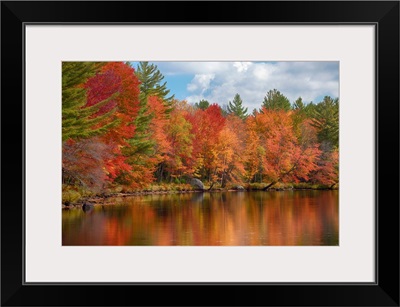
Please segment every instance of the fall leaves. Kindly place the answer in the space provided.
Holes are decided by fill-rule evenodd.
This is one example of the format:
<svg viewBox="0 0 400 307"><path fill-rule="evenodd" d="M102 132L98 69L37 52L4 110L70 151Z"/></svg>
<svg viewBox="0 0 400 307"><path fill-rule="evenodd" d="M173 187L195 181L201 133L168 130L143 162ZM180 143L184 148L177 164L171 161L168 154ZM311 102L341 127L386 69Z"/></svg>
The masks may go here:
<svg viewBox="0 0 400 307"><path fill-rule="evenodd" d="M248 116L238 116L234 113L226 115L216 103L200 108L167 96L168 92L161 82L162 76L155 66L143 65L139 75L128 63L120 62L98 63L63 63L63 184L68 185L79 185L96 192L102 192L106 189L118 186L130 190L141 189L154 182L182 182L194 176L212 185L217 184L223 188L233 184L245 184L262 181L270 186L278 182L312 182L332 185L338 182L338 146L321 147L323 134L332 131L323 126L324 121L302 114L302 110L263 106L260 110Z"/></svg>

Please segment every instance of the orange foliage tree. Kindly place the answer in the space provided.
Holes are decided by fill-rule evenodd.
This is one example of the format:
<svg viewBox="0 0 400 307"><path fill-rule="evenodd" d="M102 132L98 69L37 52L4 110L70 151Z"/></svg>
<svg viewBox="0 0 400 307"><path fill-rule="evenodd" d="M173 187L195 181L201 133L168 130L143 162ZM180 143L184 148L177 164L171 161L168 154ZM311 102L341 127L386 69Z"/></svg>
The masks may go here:
<svg viewBox="0 0 400 307"><path fill-rule="evenodd" d="M101 117L105 114L109 115L100 123L103 125L108 121L108 127L107 131L98 136L75 141L76 140L68 140L63 145L63 165L66 171L74 173L76 178L85 186L93 190L103 189L107 184L113 182L121 173L131 173L131 166L125 162L127 157L122 154L121 149L130 145L126 141L134 136L135 128L133 121L137 114L138 110L139 82L132 67L122 62L110 62L101 66L101 69L93 76L86 81L82 86L86 91L86 104L82 108L89 108L101 104L97 112L92 115L92 118ZM112 116L109 116L110 111L113 111ZM94 125L93 129L98 128Z"/></svg>
<svg viewBox="0 0 400 307"><path fill-rule="evenodd" d="M324 184L329 185L332 189L339 181L339 149L334 149L330 151L323 151L316 161L318 167L312 172L310 178L312 182Z"/></svg>
<svg viewBox="0 0 400 307"><path fill-rule="evenodd" d="M229 115L226 119L225 125L221 131L216 146L217 157L216 162L216 168L221 182L221 186L224 188L227 182L242 184L243 180L242 179L245 172L245 168L244 163L246 159L245 146L246 133L245 125L242 119L234 115Z"/></svg>
<svg viewBox="0 0 400 307"><path fill-rule="evenodd" d="M261 113L257 113L255 116L256 129L260 135L260 141L265 151L263 158L263 173L270 182L267 186L266 189L272 186L278 182L299 182L300 180L307 181L310 173L318 167L316 162L320 152L317 144L310 143L306 144L302 144L296 136L294 132L292 113L281 110L268 110L264 108Z"/></svg>
<svg viewBox="0 0 400 307"><path fill-rule="evenodd" d="M222 115L220 106L216 104L212 104L206 110L198 109L194 110L194 112L187 114L187 120L191 123L192 127L191 133L194 135L193 144L194 170L194 176L214 183L218 178L217 172L218 168L218 142L220 139L220 134L224 127L225 121L226 120Z"/></svg>
<svg viewBox="0 0 400 307"><path fill-rule="evenodd" d="M166 125L166 131L167 139L170 145L165 159L166 169L172 179L178 179L183 176L190 175L192 171L192 164L193 142L194 135L191 133L192 127L191 123L187 119L187 110L185 102L175 101L168 121Z"/></svg>
<svg viewBox="0 0 400 307"><path fill-rule="evenodd" d="M149 111L151 115L150 130L153 138L155 142L154 152L154 156L153 160L157 165L156 177L159 181L163 180L164 171L166 162L168 158L168 155L171 151L171 143L167 135L167 126L169 121L169 117L167 114L167 108L162 99L156 96L149 96L148 101Z"/></svg>
<svg viewBox="0 0 400 307"><path fill-rule="evenodd" d="M139 82L134 73L134 69L126 63L120 62L108 62L102 69L100 73L87 81L85 85L88 90L88 96L87 105L96 104L98 100L104 100L107 96L112 97L114 92L118 92L117 96L109 101L99 112L99 116L103 112L108 112L108 109L116 106L115 116L118 120L118 124L110 128L107 133L101 136L101 141L108 145L112 152L112 157L104 161L105 170L111 182L122 173L128 174L132 169L126 160L128 158L122 154L121 149L125 147L129 146L128 140L134 136L135 130L134 120L137 115L139 108Z"/></svg>

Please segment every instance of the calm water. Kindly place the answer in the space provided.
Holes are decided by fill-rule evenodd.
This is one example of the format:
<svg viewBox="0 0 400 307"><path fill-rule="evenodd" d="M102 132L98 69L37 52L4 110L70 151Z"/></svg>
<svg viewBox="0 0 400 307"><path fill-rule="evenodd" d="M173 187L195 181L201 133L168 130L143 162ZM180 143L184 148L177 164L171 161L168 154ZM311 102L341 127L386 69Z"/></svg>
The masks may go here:
<svg viewBox="0 0 400 307"><path fill-rule="evenodd" d="M192 193L188 194L152 195L115 199L115 205L97 206L87 213L80 209L62 210L62 235L63 245L188 245L192 246L231 245L241 246L250 245L339 245L338 191L261 191L255 192Z"/></svg>

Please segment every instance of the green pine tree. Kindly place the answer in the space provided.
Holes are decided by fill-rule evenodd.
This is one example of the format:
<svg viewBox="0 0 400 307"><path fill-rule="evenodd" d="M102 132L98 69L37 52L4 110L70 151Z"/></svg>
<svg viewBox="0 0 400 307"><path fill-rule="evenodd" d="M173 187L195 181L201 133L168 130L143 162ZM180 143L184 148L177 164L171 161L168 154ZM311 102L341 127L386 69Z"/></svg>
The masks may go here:
<svg viewBox="0 0 400 307"><path fill-rule="evenodd" d="M277 89L273 89L273 90L268 91L265 97L264 98L262 105L267 109L274 110L283 110L288 111L292 108L290 102L287 97L286 97L282 94Z"/></svg>
<svg viewBox="0 0 400 307"><path fill-rule="evenodd" d="M309 118L313 116L311 115L314 114L315 109L315 105L312 101L306 104L303 101L301 97L299 97L293 104L293 105L292 109L304 115L305 118Z"/></svg>
<svg viewBox="0 0 400 307"><path fill-rule="evenodd" d="M248 108L244 108L242 104L242 100L239 94L237 93L234 97L233 102L229 101L227 108L227 110L229 114L233 114L237 116L243 120L248 117L247 112Z"/></svg>
<svg viewBox="0 0 400 307"><path fill-rule="evenodd" d="M135 156L142 155L149 156L154 153L154 148L156 144L152 137L149 127L152 117L148 111L148 106L144 100L140 100L140 107L137 116L134 121L135 128L136 126L134 137L127 142L131 145L123 150L125 156ZM132 161L136 161L136 159L131 159Z"/></svg>
<svg viewBox="0 0 400 307"><path fill-rule="evenodd" d="M156 96L162 99L169 109L171 109L174 98L174 94L168 97L170 90L166 88L167 82L163 82L164 77L158 69L157 65L153 64L149 64L149 62L139 62L138 66L136 70L136 74L141 83L140 88L140 100L147 100L148 97L152 96Z"/></svg>
<svg viewBox="0 0 400 307"><path fill-rule="evenodd" d="M195 107L200 109L205 110L210 106L210 103L206 100L203 99L201 100L197 103L195 103Z"/></svg>
<svg viewBox="0 0 400 307"><path fill-rule="evenodd" d="M304 110L305 106L301 97L300 97L294 102L293 106L293 110L297 110L302 111Z"/></svg>
<svg viewBox="0 0 400 307"><path fill-rule="evenodd" d="M69 139L82 139L98 135L103 133L116 124L116 120L110 121L109 118L116 108L100 116L93 117L99 110L103 106L118 94L112 95L107 99L92 106L83 108L86 104L86 89L82 86L90 77L94 76L104 63L94 62L62 62L62 140L63 142ZM105 124L101 125L102 121Z"/></svg>
<svg viewBox="0 0 400 307"><path fill-rule="evenodd" d="M331 148L338 148L339 144L339 99L337 98L333 99L329 96L325 96L323 100L315 106L314 110L312 114L312 125L318 129L318 139L322 144Z"/></svg>
<svg viewBox="0 0 400 307"><path fill-rule="evenodd" d="M139 100L140 102L139 111L134 123L136 128L134 137L129 141L130 147L125 150L125 154L132 157L129 161L137 161L137 157L141 155L150 156L154 153L156 144L152 137L149 127L152 117L149 111L148 100L149 96L156 96L163 100L164 103L168 106L167 111L171 111L174 95L167 97L170 91L166 87L166 82L161 84L164 77L158 69L157 66L148 62L139 62L135 73L141 83L140 88Z"/></svg>
<svg viewBox="0 0 400 307"><path fill-rule="evenodd" d="M141 83L140 86L140 95L139 93L140 107L135 123L136 129L134 138L129 141L131 149L125 149L130 153L127 155L142 155L151 156L154 152L156 143L152 138L149 127L152 117L148 105L148 98L151 96L158 96L166 104L168 113L172 110L172 106L174 99L174 95L167 97L170 91L166 86L166 82L162 83L164 77L159 70L156 65L145 62L139 62L135 73Z"/></svg>
<svg viewBox="0 0 400 307"><path fill-rule="evenodd" d="M149 162L149 158L155 154L156 141L153 138L150 128L152 117L148 104L148 98L151 96L158 96L169 107L166 111L170 112L174 96L166 97L170 91L166 87L166 82L160 84L164 77L158 69L156 65L145 62L139 62L135 73L141 83L140 85L139 102L139 110L137 116L134 121L135 129L135 133L133 137L127 141L129 145L122 149L122 153L127 157L127 162L133 166L151 167L151 165L147 165ZM123 182L123 178L117 178L117 181Z"/></svg>

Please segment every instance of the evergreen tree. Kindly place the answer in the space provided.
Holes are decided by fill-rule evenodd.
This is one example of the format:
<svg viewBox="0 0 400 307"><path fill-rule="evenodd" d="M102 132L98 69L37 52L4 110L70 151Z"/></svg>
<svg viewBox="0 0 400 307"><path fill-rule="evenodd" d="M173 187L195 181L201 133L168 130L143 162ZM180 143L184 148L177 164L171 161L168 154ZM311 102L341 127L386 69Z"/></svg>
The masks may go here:
<svg viewBox="0 0 400 307"><path fill-rule="evenodd" d="M306 112L305 111L305 106L303 102L301 97L299 97L293 104L292 108L294 112L292 116L293 120L293 125L295 132L296 136L300 138L301 136L302 124L307 116Z"/></svg>
<svg viewBox="0 0 400 307"><path fill-rule="evenodd" d="M140 104L138 115L135 120L136 132L134 138L129 141L130 145L129 154L131 156L137 156L141 155L150 156L154 153L155 142L152 137L149 127L152 117L148 104L148 98L151 96L156 96L162 99L165 104L170 108L174 97L175 96L166 97L170 92L166 87L166 81L162 85L161 83L164 77L158 69L156 65L145 62L139 62L138 66L135 73L141 83L140 86L140 92L139 96ZM137 161L136 157L131 159L131 161Z"/></svg>
<svg viewBox="0 0 400 307"><path fill-rule="evenodd" d="M84 85L87 80L95 75L104 64L97 62L62 62L62 142L71 139L82 139L98 135L103 133L112 126L116 124L116 120L110 120L110 116L115 111L115 107L102 115L96 116L101 107L107 104L111 99L115 98L118 93L114 93L107 98L91 106L86 106L87 102L87 91Z"/></svg>
<svg viewBox="0 0 400 307"><path fill-rule="evenodd" d="M298 110L303 111L305 107L305 106L301 97L300 97L294 102L293 106L293 110Z"/></svg>
<svg viewBox="0 0 400 307"><path fill-rule="evenodd" d="M139 79L141 83L140 87L141 95L141 100L144 100L151 96L156 96L162 99L166 104L170 108L174 98L174 95L167 97L170 91L166 87L167 82L162 83L164 77L158 69L157 65L151 64L147 62L139 62L136 72L136 74Z"/></svg>
<svg viewBox="0 0 400 307"><path fill-rule="evenodd" d="M127 140L128 146L121 148L121 152L126 157L126 161L132 168L131 172L127 175L123 174L116 179L117 182L121 184L141 187L152 181L152 175L155 166L153 160L155 153L156 142L150 129L150 125L152 117L147 101L147 99L142 96L139 100L139 111L134 121L135 129L135 133L133 137Z"/></svg>
<svg viewBox="0 0 400 307"><path fill-rule="evenodd" d="M329 96L325 96L323 100L315 106L314 112L312 114L312 125L318 129L318 139L321 143L329 148L338 148L339 144L339 98L333 99Z"/></svg>
<svg viewBox="0 0 400 307"><path fill-rule="evenodd" d="M134 122L136 128L134 137L128 141L130 148L126 148L126 152L125 154L129 156L141 154L145 155L149 155L153 152L153 148L156 142L152 139L152 135L149 129L149 125L152 117L149 113L148 106L141 104L138 114Z"/></svg>
<svg viewBox="0 0 400 307"><path fill-rule="evenodd" d="M130 155L142 155L151 156L154 152L155 141L153 139L149 127L152 117L148 104L148 98L151 96L158 96L166 104L168 112L171 111L171 107L174 100L174 95L167 97L170 91L166 87L166 82L161 83L164 77L158 69L156 65L145 62L139 62L136 72L136 75L141 83L140 86L140 95L139 93L140 106L138 115L135 120L136 132L134 138L129 141L131 146ZM133 160L137 159L130 159Z"/></svg>
<svg viewBox="0 0 400 307"><path fill-rule="evenodd" d="M314 113L315 115L315 106L316 106L312 101L306 104L303 101L301 97L299 97L293 104L293 105L292 109L300 113L306 118L311 118Z"/></svg>
<svg viewBox="0 0 400 307"><path fill-rule="evenodd" d="M195 107L200 109L205 110L210 106L210 103L206 100L203 99L201 100L197 103L195 103Z"/></svg>
<svg viewBox="0 0 400 307"><path fill-rule="evenodd" d="M139 110L137 116L134 121L134 124L136 128L133 138L129 139L128 142L129 146L122 149L122 153L129 158L127 160L129 164L133 165L138 164L146 164L148 157L151 157L154 153L156 143L152 135L150 128L150 123L152 119L151 113L149 109L147 98L140 94L139 105Z"/></svg>
<svg viewBox="0 0 400 307"><path fill-rule="evenodd" d="M142 179L136 178L142 180L146 177L148 181L155 167L156 141L150 127L153 117L153 113L149 106L149 98L153 96L158 97L162 100L166 107L166 114L172 110L172 106L174 99L174 95L167 97L170 91L166 88L166 82L162 83L164 77L158 69L156 65L145 62L139 62L138 66L135 73L140 82L139 109L137 116L134 121L135 128L135 135L126 142L130 145L122 149L122 153L128 157L127 161L132 167L133 171L140 175ZM122 183L125 178L118 178Z"/></svg>
<svg viewBox="0 0 400 307"><path fill-rule="evenodd" d="M242 119L243 120L248 117L247 112L248 108L244 108L242 104L242 100L239 94L236 94L234 97L233 102L229 101L227 109L229 114L233 114Z"/></svg>
<svg viewBox="0 0 400 307"><path fill-rule="evenodd" d="M304 109L304 113L306 114L308 118L311 118L312 116L313 113L314 115L316 105L311 101L311 102L306 105L305 105Z"/></svg>
<svg viewBox="0 0 400 307"><path fill-rule="evenodd" d="M291 109L291 105L290 102L287 97L286 97L282 94L277 89L273 89L273 90L268 91L266 96L265 96L262 104L266 109L273 110L283 110L287 111Z"/></svg>

